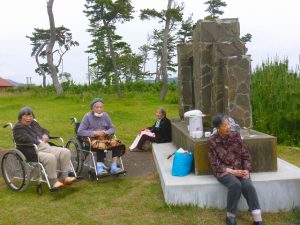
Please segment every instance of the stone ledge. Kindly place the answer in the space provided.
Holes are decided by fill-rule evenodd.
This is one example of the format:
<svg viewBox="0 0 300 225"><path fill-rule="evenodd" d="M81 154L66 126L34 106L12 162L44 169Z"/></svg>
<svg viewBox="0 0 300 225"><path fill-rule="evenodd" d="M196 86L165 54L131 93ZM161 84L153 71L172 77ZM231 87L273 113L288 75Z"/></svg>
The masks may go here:
<svg viewBox="0 0 300 225"><path fill-rule="evenodd" d="M218 208L222 209L226 208L226 200L227 192L226 188L219 183L213 175L208 175L196 176L192 173L184 177L173 177L171 173L173 157L168 160L167 157L175 151L176 147L171 143L167 143L163 144L153 144L153 154L156 167L160 177L163 192L166 203L172 205L195 205L204 208ZM296 207L300 207L300 168L278 158L278 172L270 172L252 173L252 177L253 183L256 188L259 198L261 207L264 212L274 212L291 210ZM245 199L242 197L238 206L239 210L248 210Z"/></svg>

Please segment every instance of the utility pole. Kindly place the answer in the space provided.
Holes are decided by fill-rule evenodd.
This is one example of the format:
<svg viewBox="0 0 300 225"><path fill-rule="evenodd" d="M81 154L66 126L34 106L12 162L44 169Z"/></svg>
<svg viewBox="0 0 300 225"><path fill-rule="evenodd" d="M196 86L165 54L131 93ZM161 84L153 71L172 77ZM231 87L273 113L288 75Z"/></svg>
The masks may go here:
<svg viewBox="0 0 300 225"><path fill-rule="evenodd" d="M88 81L89 87L91 83L90 80L90 72L89 65L90 59L88 55L88 75L87 73L88 77Z"/></svg>

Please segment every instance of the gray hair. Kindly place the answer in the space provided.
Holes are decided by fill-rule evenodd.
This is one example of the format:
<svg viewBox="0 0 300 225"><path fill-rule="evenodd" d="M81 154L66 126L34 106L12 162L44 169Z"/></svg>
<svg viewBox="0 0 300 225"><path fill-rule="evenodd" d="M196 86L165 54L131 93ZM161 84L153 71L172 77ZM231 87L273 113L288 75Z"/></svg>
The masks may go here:
<svg viewBox="0 0 300 225"><path fill-rule="evenodd" d="M160 108L156 111L162 113L165 117L166 115L166 110L162 108Z"/></svg>
<svg viewBox="0 0 300 225"><path fill-rule="evenodd" d="M214 116L212 120L212 123L215 128L219 128L221 126L225 119L228 119L228 116L226 114L222 113L218 113L215 115Z"/></svg>
<svg viewBox="0 0 300 225"><path fill-rule="evenodd" d="M35 117L35 116L33 112L31 107L27 106L22 108L21 108L18 114L18 120L20 121L22 118L22 116L27 115L32 115L34 119Z"/></svg>
<svg viewBox="0 0 300 225"><path fill-rule="evenodd" d="M90 104L90 109L92 110L94 105L98 102L101 102L103 105L104 103L103 99L99 98L96 98L92 100Z"/></svg>

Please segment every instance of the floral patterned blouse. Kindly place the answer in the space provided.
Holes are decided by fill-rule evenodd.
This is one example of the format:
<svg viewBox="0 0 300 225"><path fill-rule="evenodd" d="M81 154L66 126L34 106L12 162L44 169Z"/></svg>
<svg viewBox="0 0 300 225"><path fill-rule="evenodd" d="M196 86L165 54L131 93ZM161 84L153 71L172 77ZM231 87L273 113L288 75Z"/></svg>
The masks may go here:
<svg viewBox="0 0 300 225"><path fill-rule="evenodd" d="M251 171L251 157L249 152L247 148L243 142L239 133L231 131L228 137L222 137L216 133L209 138L208 143L209 148L208 151L208 158L214 174L217 177L222 177L228 174L225 170L228 168L240 170L246 170Z"/></svg>

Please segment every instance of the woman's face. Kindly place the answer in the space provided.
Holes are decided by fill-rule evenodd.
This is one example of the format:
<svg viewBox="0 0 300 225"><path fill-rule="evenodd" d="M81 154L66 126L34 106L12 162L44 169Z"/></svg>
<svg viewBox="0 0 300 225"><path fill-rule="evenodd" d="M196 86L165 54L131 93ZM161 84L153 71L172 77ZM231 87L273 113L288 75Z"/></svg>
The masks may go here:
<svg viewBox="0 0 300 225"><path fill-rule="evenodd" d="M226 117L223 122L218 129L218 133L222 136L228 136L230 134L231 126L229 121Z"/></svg>
<svg viewBox="0 0 300 225"><path fill-rule="evenodd" d="M104 108L104 104L100 102L98 102L94 104L92 111L95 112L99 114L103 113Z"/></svg>
<svg viewBox="0 0 300 225"><path fill-rule="evenodd" d="M31 124L33 119L33 115L29 114L30 115L23 115L21 118L21 123L24 125L30 125Z"/></svg>
<svg viewBox="0 0 300 225"><path fill-rule="evenodd" d="M156 115L157 119L160 119L164 117L164 115L161 111L157 110L159 111L156 111Z"/></svg>

